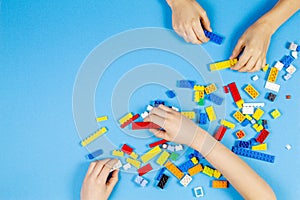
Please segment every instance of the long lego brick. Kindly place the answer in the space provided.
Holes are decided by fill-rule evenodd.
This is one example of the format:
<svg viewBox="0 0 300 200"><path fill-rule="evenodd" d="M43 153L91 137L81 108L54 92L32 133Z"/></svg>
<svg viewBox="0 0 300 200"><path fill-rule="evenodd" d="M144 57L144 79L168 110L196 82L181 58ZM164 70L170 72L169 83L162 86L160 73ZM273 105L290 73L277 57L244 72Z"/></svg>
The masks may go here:
<svg viewBox="0 0 300 200"><path fill-rule="evenodd" d="M144 163L147 162L153 158L157 155L162 151L160 147L158 146L157 146L153 148L140 157L141 159Z"/></svg>
<svg viewBox="0 0 300 200"><path fill-rule="evenodd" d="M99 149L95 151L87 155L89 156L86 156L90 159L94 159L94 158L99 156L103 154L103 150L101 149Z"/></svg>
<svg viewBox="0 0 300 200"><path fill-rule="evenodd" d="M147 129L160 129L161 127L156 124L152 122L133 122L132 125L132 130L136 130Z"/></svg>
<svg viewBox="0 0 300 200"><path fill-rule="evenodd" d="M183 172L186 172L195 165L194 164L191 160L189 160L185 162L178 166L179 170Z"/></svg>
<svg viewBox="0 0 300 200"><path fill-rule="evenodd" d="M220 124L221 122L221 126L222 125L228 128L233 129L235 128L235 124L233 124L233 123L226 120L221 120Z"/></svg>
<svg viewBox="0 0 300 200"><path fill-rule="evenodd" d="M228 188L228 181L224 180L213 180L212 183L212 188Z"/></svg>
<svg viewBox="0 0 300 200"><path fill-rule="evenodd" d="M150 163L138 169L139 176L143 176L145 174L149 172L153 169Z"/></svg>
<svg viewBox="0 0 300 200"><path fill-rule="evenodd" d="M214 169L211 168L207 166L204 166L204 168L202 172L203 173L211 177L212 177L214 173Z"/></svg>
<svg viewBox="0 0 300 200"><path fill-rule="evenodd" d="M159 182L157 186L161 188L162 189L164 189L165 186L169 178L170 177L164 174L162 174L161 179L160 177Z"/></svg>
<svg viewBox="0 0 300 200"><path fill-rule="evenodd" d="M86 146L101 136L105 133L107 132L107 128L105 127L103 127L101 128L91 135L89 136L85 139L81 141L81 145L84 147Z"/></svg>
<svg viewBox="0 0 300 200"><path fill-rule="evenodd" d="M138 169L140 168L141 162L137 160L131 158L127 158L126 161L127 162L129 163Z"/></svg>
<svg viewBox="0 0 300 200"><path fill-rule="evenodd" d="M215 43L220 45L222 42L224 38L223 37L216 34L212 32L205 30L204 29L204 33L206 37L210 38L210 42L211 41Z"/></svg>
<svg viewBox="0 0 300 200"><path fill-rule="evenodd" d="M209 106L207 107L206 108L206 112L208 117L210 121L212 121L216 120L216 116L213 106Z"/></svg>
<svg viewBox="0 0 300 200"><path fill-rule="evenodd" d="M235 82L231 82L233 83L228 84L229 89L232 96L235 102L236 102L240 100L241 100L241 98L240 94L238 90Z"/></svg>
<svg viewBox="0 0 300 200"><path fill-rule="evenodd" d="M217 105L221 105L224 99L221 97L220 97L217 95L213 93L209 94L207 99L212 102L216 104Z"/></svg>
<svg viewBox="0 0 300 200"><path fill-rule="evenodd" d="M275 157L275 156L259 152L254 151L247 149L233 146L232 148L232 152L236 153L235 154L247 157L256 159L272 163L274 163Z"/></svg>
<svg viewBox="0 0 300 200"><path fill-rule="evenodd" d="M126 144L124 144L121 149L123 152L129 155L133 152L133 148L132 148Z"/></svg>
<svg viewBox="0 0 300 200"><path fill-rule="evenodd" d="M189 175L192 176L193 176L199 173L203 170L203 168L201 164L198 164L188 170Z"/></svg>
<svg viewBox="0 0 300 200"><path fill-rule="evenodd" d="M140 117L140 116L141 115L137 114L135 115L131 118L122 124L121 125L121 126L119 127L124 128Z"/></svg>
<svg viewBox="0 0 300 200"><path fill-rule="evenodd" d="M183 111L185 112L181 112L181 114L190 119L194 119L195 117L195 112L193 111Z"/></svg>
<svg viewBox="0 0 300 200"><path fill-rule="evenodd" d="M184 173L179 170L172 162L168 161L167 162L165 165L166 168L176 177L180 180L184 175Z"/></svg>
<svg viewBox="0 0 300 200"><path fill-rule="evenodd" d="M96 120L98 122L104 121L108 120L108 116L100 116L102 117L97 117Z"/></svg>
<svg viewBox="0 0 300 200"><path fill-rule="evenodd" d="M214 135L214 138L219 141L221 141L226 131L227 130L225 126L221 125L218 129Z"/></svg>
<svg viewBox="0 0 300 200"><path fill-rule="evenodd" d="M276 67L275 67L271 68L271 69L269 73L269 75L267 81L272 82L272 83L276 82L276 81L279 71Z"/></svg>
<svg viewBox="0 0 300 200"><path fill-rule="evenodd" d="M164 151L159 157L156 161L156 163L162 166L167 160L170 156L170 154L168 152Z"/></svg>
<svg viewBox="0 0 300 200"><path fill-rule="evenodd" d="M120 124L122 124L129 120L129 119L133 117L133 115L131 112L122 117L119 121Z"/></svg>
<svg viewBox="0 0 300 200"><path fill-rule="evenodd" d="M168 141L163 139L158 141L157 141L148 145L150 146L148 147L153 148L154 147L168 142Z"/></svg>
<svg viewBox="0 0 300 200"><path fill-rule="evenodd" d="M260 143L262 144L268 136L270 132L265 129L263 129L260 133L255 140Z"/></svg>

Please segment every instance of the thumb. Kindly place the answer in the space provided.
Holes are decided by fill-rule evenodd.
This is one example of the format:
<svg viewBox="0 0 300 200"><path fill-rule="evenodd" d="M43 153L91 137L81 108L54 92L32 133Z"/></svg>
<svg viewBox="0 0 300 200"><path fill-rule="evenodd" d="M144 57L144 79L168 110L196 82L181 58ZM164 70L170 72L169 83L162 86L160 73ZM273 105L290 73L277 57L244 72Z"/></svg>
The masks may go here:
<svg viewBox="0 0 300 200"><path fill-rule="evenodd" d="M231 57L230 55L230 59L232 59L238 57L238 56L241 52L244 46L244 44L243 40L240 39L236 45L233 51Z"/></svg>
<svg viewBox="0 0 300 200"><path fill-rule="evenodd" d="M112 172L112 176L111 177L106 184L107 185L107 189L109 193L110 194L118 181L119 177L118 178L119 172L119 170L115 170Z"/></svg>

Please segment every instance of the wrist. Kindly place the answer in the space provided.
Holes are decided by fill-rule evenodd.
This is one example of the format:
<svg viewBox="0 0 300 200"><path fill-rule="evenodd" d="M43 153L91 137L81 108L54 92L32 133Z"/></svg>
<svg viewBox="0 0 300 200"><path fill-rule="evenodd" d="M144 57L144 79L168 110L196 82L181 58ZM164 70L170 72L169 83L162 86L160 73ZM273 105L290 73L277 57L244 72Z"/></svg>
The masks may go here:
<svg viewBox="0 0 300 200"><path fill-rule="evenodd" d="M173 6L178 4L179 3L190 1L196 1L194 0L166 0L167 4L172 8Z"/></svg>
<svg viewBox="0 0 300 200"><path fill-rule="evenodd" d="M273 35L276 31L278 27L278 26L273 20L269 20L269 18L265 17L267 18L262 18L260 19L256 22L254 23L260 26L264 27L265 31L271 35Z"/></svg>
<svg viewBox="0 0 300 200"><path fill-rule="evenodd" d="M200 128L197 128L197 130L194 138L191 144L190 143L190 147L198 151L200 150L201 145L203 142L205 135L205 134L209 134L207 132Z"/></svg>

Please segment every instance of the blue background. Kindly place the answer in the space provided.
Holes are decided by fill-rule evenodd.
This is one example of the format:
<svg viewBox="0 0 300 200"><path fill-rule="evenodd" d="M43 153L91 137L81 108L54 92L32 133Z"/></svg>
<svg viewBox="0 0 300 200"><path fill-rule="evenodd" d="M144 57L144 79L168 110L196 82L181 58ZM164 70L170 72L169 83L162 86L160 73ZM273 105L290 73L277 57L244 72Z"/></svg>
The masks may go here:
<svg viewBox="0 0 300 200"><path fill-rule="evenodd" d="M134 28L149 27L160 27L171 28L171 12L165 2L157 0L119 1L69 1L2 1L0 13L0 108L1 158L0 173L0 199L78 199L81 185L88 163L84 157L87 153L86 149L79 146L79 140L73 120L72 111L72 98L73 86L77 72L84 59L95 46L112 35ZM270 120L270 128L272 135L268 138L269 148L268 153L276 155L275 165L248 159L243 159L269 182L279 199L297 199L300 193L299 178L299 140L300 120L298 116L299 100L299 71L294 77L286 83L279 77L282 88L275 103L269 103L265 110L279 108L284 115L275 121ZM223 60L229 57L237 40L247 27L274 5L277 1L234 1L226 2L218 0L200 2L207 12L214 30L227 38L221 46L210 43L203 45L214 61ZM132 183L132 174L121 174L121 179L111 199L141 199L184 198L193 199L191 188L199 185L203 186L206 193L205 199L242 199L232 187L227 190L214 190L208 187L210 178L199 174L188 188L180 187L173 178L164 192L152 186L142 189ZM285 48L288 41L300 41L299 29L300 15L298 12L273 35L268 54L268 63L272 63L290 52ZM242 74L226 70L221 72L225 84L236 80L239 87L248 82L253 74ZM254 83L263 96L267 92L263 88L264 72L259 72L260 80ZM228 132L222 142L229 148L235 139ZM227 103L228 116L234 108L233 104ZM289 151L285 150L284 146L289 143L293 148ZM286 94L292 94L292 100L285 100ZM231 102L231 98L228 94L227 102ZM242 96L247 98L245 93L241 92ZM300 66L299 60L294 65ZM150 179L156 174L150 174Z"/></svg>

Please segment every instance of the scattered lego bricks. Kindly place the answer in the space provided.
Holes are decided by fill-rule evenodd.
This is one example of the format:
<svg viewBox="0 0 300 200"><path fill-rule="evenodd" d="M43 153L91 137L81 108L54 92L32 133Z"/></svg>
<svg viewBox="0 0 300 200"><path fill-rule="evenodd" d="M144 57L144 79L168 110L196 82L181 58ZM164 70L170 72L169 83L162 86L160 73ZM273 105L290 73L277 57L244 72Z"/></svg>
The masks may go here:
<svg viewBox="0 0 300 200"><path fill-rule="evenodd" d="M174 98L176 95L174 91L172 90L168 90L167 92L166 90L166 95L170 98Z"/></svg>
<svg viewBox="0 0 300 200"><path fill-rule="evenodd" d="M121 149L123 152L129 155L133 152L133 148L126 144L123 144L122 148Z"/></svg>

